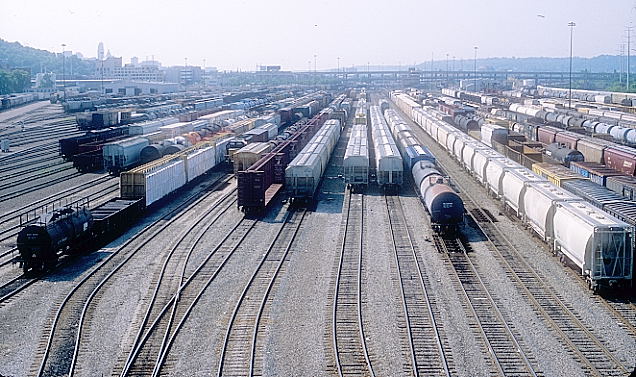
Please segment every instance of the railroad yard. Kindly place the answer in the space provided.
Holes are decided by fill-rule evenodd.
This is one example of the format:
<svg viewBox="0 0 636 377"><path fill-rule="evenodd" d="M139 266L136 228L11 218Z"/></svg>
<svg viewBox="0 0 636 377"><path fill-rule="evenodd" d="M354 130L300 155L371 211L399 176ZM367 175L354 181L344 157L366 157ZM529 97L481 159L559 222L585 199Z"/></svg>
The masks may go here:
<svg viewBox="0 0 636 377"><path fill-rule="evenodd" d="M559 88L544 88L525 100L510 93L483 94L447 89L439 91L355 87L330 90L280 90L151 100L135 112L92 105L90 121L68 109L74 105L39 101L0 111L0 140L10 140L10 151L0 153L0 376L631 376L636 375L636 297L633 287L635 204L626 187L636 188L635 126L632 103L601 111L597 96L574 93L585 111L565 110ZM586 181L575 194L564 181ZM615 155L635 162L630 171L623 168ZM620 193L595 179L605 182L624 182ZM594 159L597 144L605 157Z"/></svg>

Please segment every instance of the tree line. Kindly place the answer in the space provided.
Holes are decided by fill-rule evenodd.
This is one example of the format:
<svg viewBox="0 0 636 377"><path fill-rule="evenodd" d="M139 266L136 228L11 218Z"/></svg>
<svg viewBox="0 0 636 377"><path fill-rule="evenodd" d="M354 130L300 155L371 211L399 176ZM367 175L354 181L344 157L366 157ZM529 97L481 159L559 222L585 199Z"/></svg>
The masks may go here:
<svg viewBox="0 0 636 377"><path fill-rule="evenodd" d="M8 70L0 69L0 94L6 94L11 93L22 92L30 88L30 75L28 71L18 69L14 70Z"/></svg>

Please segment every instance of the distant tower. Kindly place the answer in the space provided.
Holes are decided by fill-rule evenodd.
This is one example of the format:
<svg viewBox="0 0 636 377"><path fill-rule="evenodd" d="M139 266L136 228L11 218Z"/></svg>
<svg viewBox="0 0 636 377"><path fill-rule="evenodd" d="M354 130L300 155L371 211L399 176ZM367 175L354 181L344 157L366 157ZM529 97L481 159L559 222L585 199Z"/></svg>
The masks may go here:
<svg viewBox="0 0 636 377"><path fill-rule="evenodd" d="M110 50L108 50L106 56L106 58L111 58L112 56Z"/></svg>
<svg viewBox="0 0 636 377"><path fill-rule="evenodd" d="M104 58L104 46L102 42L101 41L98 45L97 56L98 60L103 60Z"/></svg>
<svg viewBox="0 0 636 377"><path fill-rule="evenodd" d="M131 60L131 65L136 66L138 66L139 62L138 58L136 57L132 57Z"/></svg>

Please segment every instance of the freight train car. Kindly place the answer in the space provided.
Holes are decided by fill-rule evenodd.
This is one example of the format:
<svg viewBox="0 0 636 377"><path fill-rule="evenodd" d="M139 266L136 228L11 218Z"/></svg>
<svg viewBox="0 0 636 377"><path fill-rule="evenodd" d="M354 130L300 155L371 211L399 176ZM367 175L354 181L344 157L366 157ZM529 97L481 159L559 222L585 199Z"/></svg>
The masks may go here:
<svg viewBox="0 0 636 377"><path fill-rule="evenodd" d="M367 132L367 125L353 125L351 131L344 157L343 164L343 172L345 183L352 191L363 190L368 185L369 177L369 154Z"/></svg>
<svg viewBox="0 0 636 377"><path fill-rule="evenodd" d="M380 111L379 106L371 106L369 112L371 128L375 157L375 167L377 183L384 189L392 190L398 188L403 184L403 161L396 143L386 122Z"/></svg>

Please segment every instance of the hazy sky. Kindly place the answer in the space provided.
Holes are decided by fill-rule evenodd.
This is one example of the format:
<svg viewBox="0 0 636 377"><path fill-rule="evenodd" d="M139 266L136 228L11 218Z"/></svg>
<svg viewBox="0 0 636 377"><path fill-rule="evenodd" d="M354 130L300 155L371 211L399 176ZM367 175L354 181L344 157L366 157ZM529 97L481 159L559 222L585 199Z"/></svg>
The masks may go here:
<svg viewBox="0 0 636 377"><path fill-rule="evenodd" d="M473 59L473 46L479 46L478 57L568 56L569 52L568 21L575 20L574 55L586 57L618 53L619 44L626 41L625 27L631 23L636 25L635 0L445 0L335 1L275 0L175 1L153 0L33 0L5 1L0 8L0 38L51 51L60 51L62 43L86 56L96 56L99 40L116 56L123 56L125 63L134 55L142 59L153 55L165 65L182 65L186 56L189 64L215 66L221 69L254 69L257 64L283 65L283 69L306 70L310 63L312 70L315 53L318 69L336 68L338 56L341 66L376 64L410 65L430 60L433 52L436 60L447 56ZM632 35L636 43L636 29Z"/></svg>

